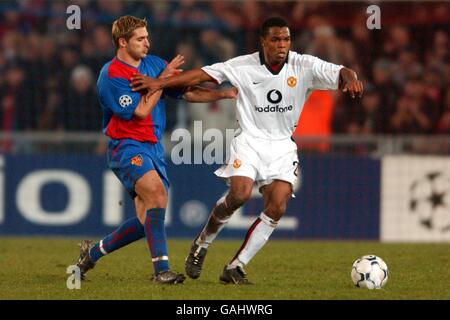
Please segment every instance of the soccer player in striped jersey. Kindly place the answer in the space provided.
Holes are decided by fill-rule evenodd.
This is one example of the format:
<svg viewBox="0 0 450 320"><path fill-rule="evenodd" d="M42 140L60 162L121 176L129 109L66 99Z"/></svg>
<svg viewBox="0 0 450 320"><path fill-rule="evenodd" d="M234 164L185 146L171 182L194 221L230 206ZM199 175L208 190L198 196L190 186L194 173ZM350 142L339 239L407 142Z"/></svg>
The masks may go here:
<svg viewBox="0 0 450 320"><path fill-rule="evenodd" d="M134 90L139 90L145 88L152 92L163 88L194 85L209 81L220 83L228 81L238 89L237 108L237 119L239 127L230 146L230 155L225 164L214 173L218 176L227 179L230 184L230 189L226 196L218 200L210 215L206 225L193 242L184 268L188 276L194 279L199 277L208 248L235 211L250 198L255 182L263 196L264 210L250 227L241 247L223 270L219 280L226 284L249 284L244 267L265 244L278 224L286 209L287 203L293 192L293 187L298 175L298 162L297 147L292 137L305 101L313 90L333 90L340 89L354 97L363 95L363 86L355 72L342 66L327 62L313 56L290 51L291 39L289 26L282 18L274 17L268 19L263 23L260 34L261 51L237 57L227 61L188 71L171 78L156 80L140 76L133 77Z"/></svg>
<svg viewBox="0 0 450 320"><path fill-rule="evenodd" d="M183 89L171 90L160 90L150 93L146 90L132 91L130 81L133 75L137 74L155 78L165 78L181 71L177 68L184 62L184 58L179 55L168 64L158 56L148 55L150 45L146 21L132 16L122 16L114 22L112 28L112 38L117 51L116 56L101 69L97 84L98 98L103 111L103 133L109 137L107 154L108 164L134 200L136 217L127 220L113 232L95 244L91 241L86 240L81 243L80 256L77 263L83 279L87 271L93 268L101 257L144 237L147 239L154 270L154 281L164 284L183 283L185 275L170 270L169 265L164 222L169 182L165 169L164 150L161 141L166 122L164 96L169 95L176 98L183 98L192 102L209 102L224 98L236 98L236 91L232 89L218 91L194 86Z"/></svg>

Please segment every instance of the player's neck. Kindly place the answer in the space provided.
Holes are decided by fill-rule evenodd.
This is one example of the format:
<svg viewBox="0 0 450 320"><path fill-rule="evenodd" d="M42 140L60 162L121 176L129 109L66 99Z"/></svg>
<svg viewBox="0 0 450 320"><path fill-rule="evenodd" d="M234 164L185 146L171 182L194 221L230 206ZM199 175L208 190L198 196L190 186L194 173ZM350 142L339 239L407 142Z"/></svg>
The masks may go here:
<svg viewBox="0 0 450 320"><path fill-rule="evenodd" d="M125 63L137 68L139 65L141 61L141 59L136 60L126 52L121 50L118 50L116 55L118 59Z"/></svg>
<svg viewBox="0 0 450 320"><path fill-rule="evenodd" d="M274 71L278 71L282 65L283 65L285 61L271 61L265 53L264 52L264 57L266 65L272 69Z"/></svg>

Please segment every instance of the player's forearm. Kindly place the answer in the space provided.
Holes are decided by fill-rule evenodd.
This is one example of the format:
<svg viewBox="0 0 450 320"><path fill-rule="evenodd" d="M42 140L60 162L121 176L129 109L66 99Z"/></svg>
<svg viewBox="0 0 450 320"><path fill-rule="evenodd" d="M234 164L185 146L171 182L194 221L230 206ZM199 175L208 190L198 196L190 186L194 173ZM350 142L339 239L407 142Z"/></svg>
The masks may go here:
<svg viewBox="0 0 450 320"><path fill-rule="evenodd" d="M189 87L197 85L201 83L209 81L213 81L214 79L201 69L193 69L172 77L163 79L158 79L158 88L161 89L171 87Z"/></svg>
<svg viewBox="0 0 450 320"><path fill-rule="evenodd" d="M229 90L218 90L205 88L203 87L196 86L194 87L189 87L183 96L183 99L190 102L211 102L216 101L222 99L230 99L235 98L230 94Z"/></svg>
<svg viewBox="0 0 450 320"><path fill-rule="evenodd" d="M158 102L161 96L162 92L162 90L158 90L150 96L149 97L145 95L142 96L140 101L134 112L134 115L140 119L145 119L152 111L155 106Z"/></svg>

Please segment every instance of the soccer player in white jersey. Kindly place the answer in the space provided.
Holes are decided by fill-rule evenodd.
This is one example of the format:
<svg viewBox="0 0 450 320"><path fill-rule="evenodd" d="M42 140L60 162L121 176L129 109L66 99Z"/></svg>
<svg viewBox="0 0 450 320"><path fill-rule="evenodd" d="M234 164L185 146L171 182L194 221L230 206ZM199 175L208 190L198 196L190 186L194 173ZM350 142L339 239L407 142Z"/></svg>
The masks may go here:
<svg viewBox="0 0 450 320"><path fill-rule="evenodd" d="M228 194L217 201L204 228L192 243L191 249L186 261L185 270L188 276L194 279L198 278L209 246L236 210L250 198L255 182L263 196L264 210L250 227L242 245L236 254L224 268L220 278L221 283L229 284L249 284L244 267L266 243L286 210L287 203L293 192L293 187L298 175L298 159L296 143L291 138L305 101L313 90L324 90L339 89L350 94L352 98L363 95L363 87L355 72L345 67L326 62L316 57L290 51L291 40L289 27L283 19L275 17L268 19L263 23L260 36L261 50L252 54L240 56L224 62L185 72L180 75L162 80L156 80L143 76L136 76L133 81L134 91L146 88L151 92L162 88L188 86L210 81L221 83L227 80L238 89L237 112L238 129L230 147L230 155L225 164L214 173L218 176L227 179L230 185Z"/></svg>

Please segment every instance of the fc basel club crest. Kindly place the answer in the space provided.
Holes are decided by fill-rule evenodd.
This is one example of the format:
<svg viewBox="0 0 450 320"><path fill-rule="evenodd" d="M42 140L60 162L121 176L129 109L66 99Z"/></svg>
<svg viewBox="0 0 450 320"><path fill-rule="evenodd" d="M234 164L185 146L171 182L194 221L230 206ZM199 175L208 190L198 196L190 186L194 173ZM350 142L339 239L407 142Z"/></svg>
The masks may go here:
<svg viewBox="0 0 450 320"><path fill-rule="evenodd" d="M131 160L131 164L137 166L141 167L143 163L143 159L141 155L138 155L134 157Z"/></svg>
<svg viewBox="0 0 450 320"><path fill-rule="evenodd" d="M294 77L292 76L287 79L287 83L289 87L295 87L297 83L297 79Z"/></svg>

